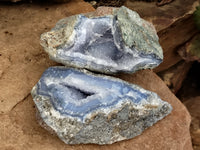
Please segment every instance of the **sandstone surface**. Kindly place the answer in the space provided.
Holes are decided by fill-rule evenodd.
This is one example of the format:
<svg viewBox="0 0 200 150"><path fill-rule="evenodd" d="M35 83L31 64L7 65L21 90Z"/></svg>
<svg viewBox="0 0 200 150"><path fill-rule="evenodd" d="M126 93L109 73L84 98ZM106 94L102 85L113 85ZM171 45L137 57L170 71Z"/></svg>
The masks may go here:
<svg viewBox="0 0 200 150"><path fill-rule="evenodd" d="M73 146L67 145L43 129L38 123L35 116L35 108L34 103L30 95L30 91L37 82L46 68L56 64L50 60L43 50L39 43L40 34L51 29L59 19L76 14L89 12L94 10L89 4L84 2L81 0L73 0L75 1L64 4L54 5L44 5L40 6L36 4L26 4L9 6L5 5L0 5L0 18L1 22L0 27L0 66L0 121L0 150L6 150L10 149L19 150L28 150L26 149L36 150L40 149L47 150L62 150L66 149L75 150L116 150L145 149L166 150L171 149L184 150L188 150L192 149L190 135L189 131L190 117L189 113L179 100L175 97L163 82L156 74L149 70L141 71L133 75L120 75L120 78L139 85L148 90L156 92L163 100L167 101L172 105L173 109L172 113L164 119L158 122L155 126L151 127L142 134L134 139L121 142L110 145L103 146L91 145L83 145Z"/></svg>

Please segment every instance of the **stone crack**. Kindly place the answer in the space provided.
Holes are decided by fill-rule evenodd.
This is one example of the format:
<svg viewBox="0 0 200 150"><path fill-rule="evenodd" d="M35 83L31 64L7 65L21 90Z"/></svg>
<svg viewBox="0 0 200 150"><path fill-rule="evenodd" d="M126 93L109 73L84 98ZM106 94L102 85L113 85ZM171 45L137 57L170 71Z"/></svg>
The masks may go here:
<svg viewBox="0 0 200 150"><path fill-rule="evenodd" d="M17 106L18 105L26 100L30 95L30 93L28 93L23 99L18 102L12 107L10 111L13 111Z"/></svg>

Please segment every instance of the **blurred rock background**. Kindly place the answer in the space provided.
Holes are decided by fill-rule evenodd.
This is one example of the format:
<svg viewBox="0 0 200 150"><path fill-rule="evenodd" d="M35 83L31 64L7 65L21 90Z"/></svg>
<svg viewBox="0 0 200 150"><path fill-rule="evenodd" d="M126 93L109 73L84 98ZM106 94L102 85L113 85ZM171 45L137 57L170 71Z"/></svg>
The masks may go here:
<svg viewBox="0 0 200 150"><path fill-rule="evenodd" d="M72 149L81 149L85 150L94 149L142 149L183 149L187 150L191 149L200 150L200 13L199 0L115 0L53 0L0 0L0 99L0 149L63 149L67 148ZM123 74L119 74L118 77L127 81L138 84L145 88L156 92L165 100L169 100L174 108L173 114L146 131L141 135L132 140L125 141L107 146L84 145L76 146L67 146L55 137L53 137L38 125L35 119L35 109L30 94L30 90L39 79L43 71L48 67L54 65L60 65L49 60L47 55L39 44L40 34L51 29L59 19L73 15L93 11L100 6L106 6L119 7L123 5L138 12L141 17L153 23L160 39L160 43L164 51L164 59L163 63L152 71L148 70L142 71L132 75ZM189 126L190 128L190 136L189 133Z"/></svg>

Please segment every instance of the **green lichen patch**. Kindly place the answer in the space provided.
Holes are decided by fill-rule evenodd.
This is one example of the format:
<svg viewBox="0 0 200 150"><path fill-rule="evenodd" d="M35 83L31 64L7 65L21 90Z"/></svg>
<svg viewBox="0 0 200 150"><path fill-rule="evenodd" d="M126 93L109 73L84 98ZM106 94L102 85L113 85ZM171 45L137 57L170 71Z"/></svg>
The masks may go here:
<svg viewBox="0 0 200 150"><path fill-rule="evenodd" d="M195 37L191 42L188 47L187 52L190 53L190 54L195 56L199 58L200 60L200 35L199 35Z"/></svg>
<svg viewBox="0 0 200 150"><path fill-rule="evenodd" d="M199 5L194 13L194 17L195 23L198 29L200 30L200 7Z"/></svg>
<svg viewBox="0 0 200 150"><path fill-rule="evenodd" d="M162 48L159 46L158 37L157 37L155 29L152 24L144 20L135 12L125 7L121 7L119 10L115 11L119 25L120 31L121 29L122 39L123 39L125 44L129 47L135 47L135 48L143 53L150 54L154 53L156 54L158 58L163 59Z"/></svg>

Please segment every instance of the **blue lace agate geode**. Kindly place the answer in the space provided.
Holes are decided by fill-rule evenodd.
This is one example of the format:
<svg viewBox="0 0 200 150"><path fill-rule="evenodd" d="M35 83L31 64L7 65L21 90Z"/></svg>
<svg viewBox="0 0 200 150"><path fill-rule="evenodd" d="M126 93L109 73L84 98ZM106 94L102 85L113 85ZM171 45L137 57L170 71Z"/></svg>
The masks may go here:
<svg viewBox="0 0 200 150"><path fill-rule="evenodd" d="M156 121L160 120L170 113L172 109L171 105L161 100L155 93L145 90L137 85L129 84L119 79L106 76L95 75L83 70L70 69L63 67L49 67L43 74L40 80L32 90L32 96L42 119L47 126L56 133L61 140L68 144L90 143L103 144L110 144L114 142L135 137L143 132L147 127L152 126Z"/></svg>
<svg viewBox="0 0 200 150"><path fill-rule="evenodd" d="M109 73L124 72L134 72L141 69L152 68L156 67L162 62L163 56L162 49L159 44L157 35L155 29L152 24L140 18L137 13L125 7L118 8L120 9L114 8L112 14L103 16L79 15L72 16L64 19L60 20L52 30L48 32L41 35L41 44L49 55L51 59L63 64L68 65L79 68L86 68L90 70L101 72Z"/></svg>

